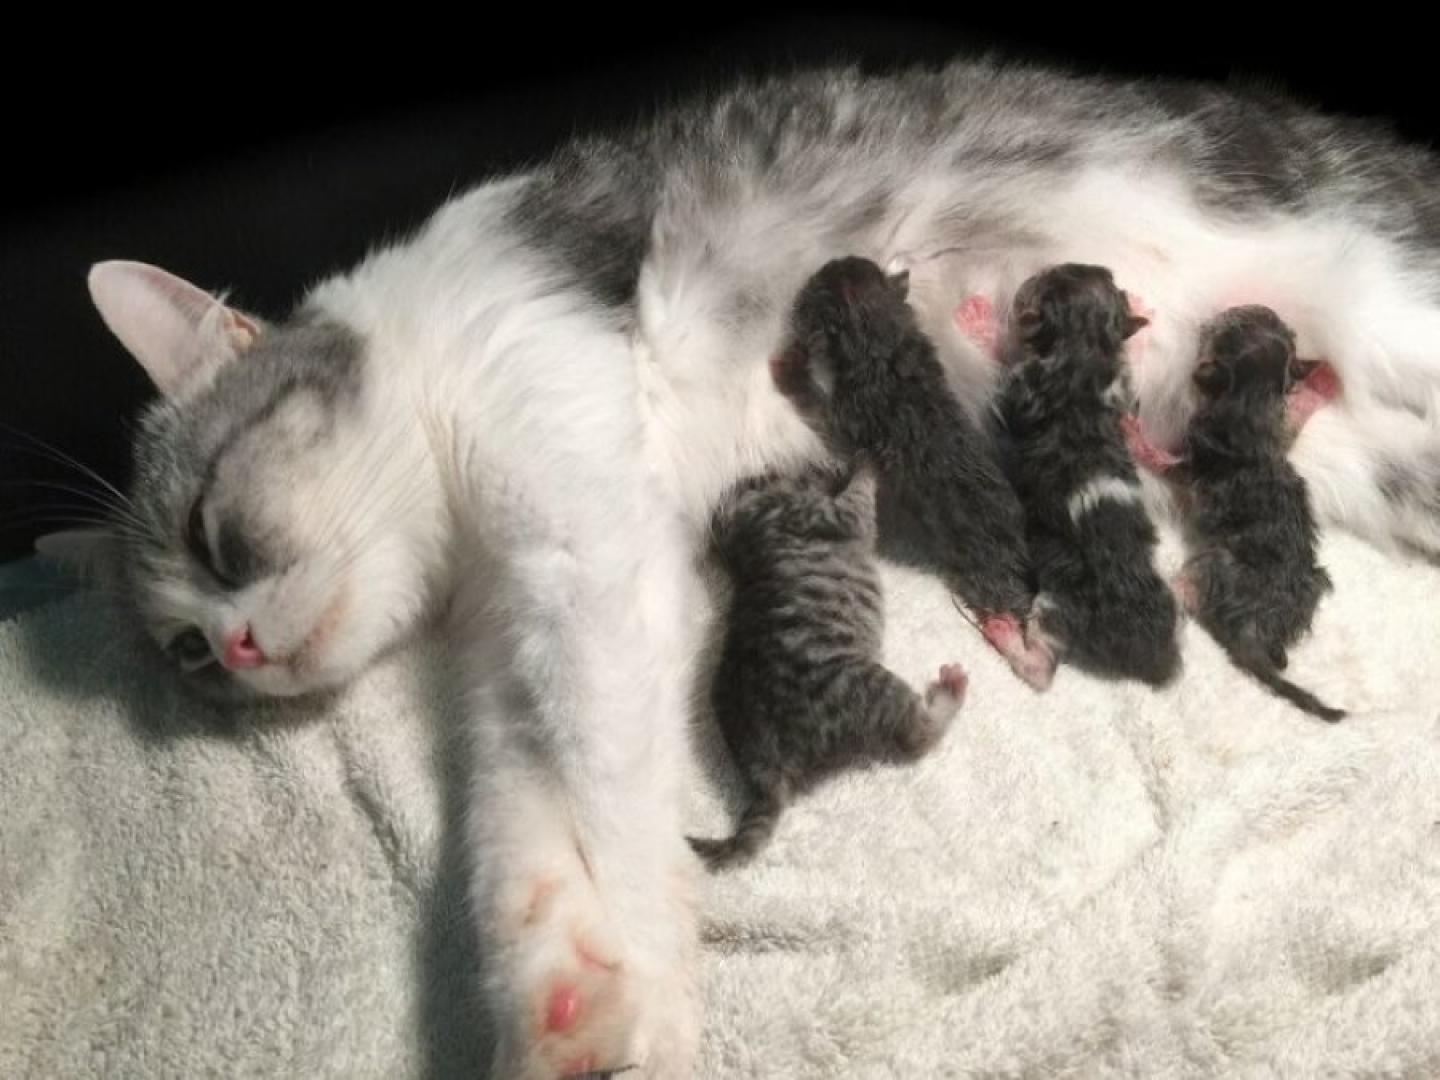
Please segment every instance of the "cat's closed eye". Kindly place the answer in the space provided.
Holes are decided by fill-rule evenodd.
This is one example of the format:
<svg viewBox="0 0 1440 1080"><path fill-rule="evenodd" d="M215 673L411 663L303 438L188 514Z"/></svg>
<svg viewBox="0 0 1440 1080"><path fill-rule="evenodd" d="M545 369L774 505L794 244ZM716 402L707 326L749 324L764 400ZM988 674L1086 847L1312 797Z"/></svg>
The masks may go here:
<svg viewBox="0 0 1440 1080"><path fill-rule="evenodd" d="M226 588L233 588L235 582L225 574L219 566L210 545L203 514L203 494L196 498L188 515L185 534L186 545L192 556L220 585Z"/></svg>

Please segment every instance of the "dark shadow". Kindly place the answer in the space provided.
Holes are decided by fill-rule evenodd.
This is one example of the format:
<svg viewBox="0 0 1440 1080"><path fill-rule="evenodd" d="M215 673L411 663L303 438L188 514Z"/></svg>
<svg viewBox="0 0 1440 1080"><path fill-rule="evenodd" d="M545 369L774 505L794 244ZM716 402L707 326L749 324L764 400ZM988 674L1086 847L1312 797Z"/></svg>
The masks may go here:
<svg viewBox="0 0 1440 1080"><path fill-rule="evenodd" d="M441 835L430 893L422 901L416 933L420 975L417 1024L427 1080L471 1079L487 1075L494 1040L479 991L482 973L480 944L470 902L471 857L466 830L473 755L459 704L438 708L434 716L421 718L437 725L433 769L441 802ZM454 675L441 650L428 651L428 679L441 688L454 686Z"/></svg>
<svg viewBox="0 0 1440 1080"><path fill-rule="evenodd" d="M135 615L106 592L81 590L58 602L15 619L15 631L33 680L59 699L80 703L104 700L119 708L139 739L148 743L188 737L241 738L257 728L295 727L311 723L331 712L336 695L322 692L302 698L239 702L218 700L193 689L142 630Z"/></svg>

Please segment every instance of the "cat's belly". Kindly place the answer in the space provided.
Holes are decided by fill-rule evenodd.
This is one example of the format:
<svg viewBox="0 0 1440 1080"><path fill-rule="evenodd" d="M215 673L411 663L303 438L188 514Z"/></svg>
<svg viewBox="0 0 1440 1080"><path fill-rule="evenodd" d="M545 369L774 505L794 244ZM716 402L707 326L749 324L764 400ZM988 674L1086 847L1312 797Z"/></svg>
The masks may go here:
<svg viewBox="0 0 1440 1080"><path fill-rule="evenodd" d="M955 390L976 412L984 408L999 373L993 353L970 339L959 309L972 297L983 294L1002 317L1022 280L1051 264L1073 261L1108 266L1122 287L1142 298L1152 320L1131 359L1145 430L1162 446L1177 443L1192 407L1189 388L1199 329L1215 314L1237 304L1262 303L1274 308L1295 330L1301 356L1330 359L1344 381L1347 360L1367 358L1356 346L1355 323L1367 310L1376 320L1392 309L1413 318L1416 298L1407 294L1394 249L1383 240L1334 218L1259 217L1246 221L1222 219L1199 208L1177 176L1155 170L1090 170L1063 187L1015 193L995 205L967 199L957 176L951 198L912 198L904 215L861 233L820 236L813 222L794 225L807 234L771 236L765 247L715 260L713 252L756 230L743 227L753 205L710 216L705 227L648 259L642 277L637 345L649 430L666 448L673 486L692 507L706 507L740 474L818 454L820 445L769 381L767 360L783 343L786 309L802 281L828 258L857 253L886 264L899 259L911 272L910 297L922 324L937 344ZM770 220L784 217L768 206L762 212ZM933 194L936 181L915 182Z"/></svg>

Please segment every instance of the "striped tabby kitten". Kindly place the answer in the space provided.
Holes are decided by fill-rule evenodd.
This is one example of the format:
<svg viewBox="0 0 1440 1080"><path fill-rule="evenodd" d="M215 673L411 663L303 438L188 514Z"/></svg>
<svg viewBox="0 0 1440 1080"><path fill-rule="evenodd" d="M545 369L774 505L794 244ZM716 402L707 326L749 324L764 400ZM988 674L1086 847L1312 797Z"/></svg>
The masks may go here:
<svg viewBox="0 0 1440 1080"><path fill-rule="evenodd" d="M963 702L967 679L959 665L945 665L923 699L879 662L883 627L882 591L873 555L876 536L874 474L863 469L851 475L832 466L816 466L796 477L765 476L742 483L714 516L715 547L732 578L734 589L723 652L711 693L716 719L752 797L733 835L724 839L690 838L690 844L714 871L753 859L771 838L788 802L836 773L881 762L914 762L935 746Z"/></svg>

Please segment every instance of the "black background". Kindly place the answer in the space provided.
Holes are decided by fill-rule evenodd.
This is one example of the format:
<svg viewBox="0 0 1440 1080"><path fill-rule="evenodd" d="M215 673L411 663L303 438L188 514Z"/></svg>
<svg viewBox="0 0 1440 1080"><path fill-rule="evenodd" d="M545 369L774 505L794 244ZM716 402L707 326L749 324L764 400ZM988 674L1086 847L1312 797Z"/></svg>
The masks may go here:
<svg viewBox="0 0 1440 1080"><path fill-rule="evenodd" d="M562 12L554 8L470 10L460 15L367 16L354 9L343 24L301 32L285 18L249 9L235 23L202 25L180 15L154 26L86 22L13 35L0 84L4 114L0 227L0 559L24 554L56 494L39 484L76 479L31 451L28 437L40 438L121 483L126 473L127 425L151 392L144 377L106 333L88 303L83 274L95 260L120 257L155 262L207 288L231 288L234 302L263 314L281 315L309 282L355 261L369 246L414 227L451 192L492 174L536 160L573 132L617 126L686 92L722 84L735 74L851 60L877 70L990 50L1089 71L1198 77L1258 76L1332 110L1387 117L1412 139L1440 142L1436 52L1420 26L1377 11L1311 9L1302 23L1262 23L1247 13L1198 4L1128 14L1076 4L1060 17L1016 4L997 14L976 15L959 5L943 10L747 13L734 8Z"/></svg>

